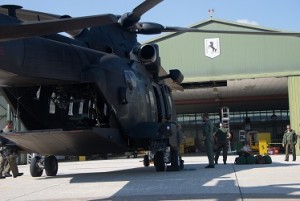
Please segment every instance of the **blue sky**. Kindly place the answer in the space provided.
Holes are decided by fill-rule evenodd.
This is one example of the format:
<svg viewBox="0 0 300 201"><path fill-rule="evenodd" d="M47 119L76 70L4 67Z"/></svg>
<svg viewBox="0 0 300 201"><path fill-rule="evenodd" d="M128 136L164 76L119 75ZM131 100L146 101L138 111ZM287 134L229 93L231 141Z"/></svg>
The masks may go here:
<svg viewBox="0 0 300 201"><path fill-rule="evenodd" d="M255 25L273 29L280 29L290 31L295 31L300 32L300 0L165 0L141 17L141 21L156 22L169 26L189 26L198 22L209 18L208 10L214 9L214 18L235 22L239 21L250 23ZM119 15L130 11L136 6L144 0L56 0L1 0L0 4L14 4L21 5L25 9L58 14L68 14L74 17L110 13ZM157 37L159 35L152 35L154 36L138 37L141 41Z"/></svg>

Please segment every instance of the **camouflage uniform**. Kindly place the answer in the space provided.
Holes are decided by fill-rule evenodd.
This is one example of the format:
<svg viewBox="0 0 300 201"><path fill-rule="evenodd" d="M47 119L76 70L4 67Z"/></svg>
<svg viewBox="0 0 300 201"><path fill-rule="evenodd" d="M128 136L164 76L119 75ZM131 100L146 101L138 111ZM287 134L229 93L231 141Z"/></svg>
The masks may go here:
<svg viewBox="0 0 300 201"><path fill-rule="evenodd" d="M8 164L5 168L4 173L3 171L4 175L5 176L9 175L9 171L11 170L14 177L20 176L23 175L19 173L17 163L16 164L17 156L17 151L15 147L16 146L7 146L4 152L4 156L6 159Z"/></svg>
<svg viewBox="0 0 300 201"><path fill-rule="evenodd" d="M282 143L282 146L285 147L285 161L288 161L289 159L289 153L290 149L292 151L293 161L297 160L296 159L296 153L295 146L297 142L297 136L294 130L290 129L289 129L284 132Z"/></svg>
<svg viewBox="0 0 300 201"><path fill-rule="evenodd" d="M205 144L207 152L208 159L209 161L209 166L208 164L207 168L213 168L214 166L214 159L213 142L213 132L216 130L215 127L212 122L208 119L206 121L205 119L205 124L203 126L203 135L205 139Z"/></svg>
<svg viewBox="0 0 300 201"><path fill-rule="evenodd" d="M4 154L5 150L5 146L4 145L6 144L7 140L4 138L0 136L0 178L5 178L5 176L3 176L4 172L8 169L9 169L8 161L7 160L5 156L4 158L5 152Z"/></svg>
<svg viewBox="0 0 300 201"><path fill-rule="evenodd" d="M220 155L221 150L223 153L223 161L225 165L227 161L227 154L229 146L229 138L228 129L226 128L220 127L222 128L219 128L215 135L217 147L215 158L215 164L218 164L218 160Z"/></svg>
<svg viewBox="0 0 300 201"><path fill-rule="evenodd" d="M18 177L23 175L23 173L19 173L17 164L16 162L18 150L17 152L17 146L12 142L8 140L6 140L2 145L3 150L2 159L4 161L6 160L8 165L6 165L4 169L2 169L4 176L12 176L8 174L11 169L14 178ZM4 133L8 133L14 131L12 130L13 126L12 121L8 121L6 127L1 131ZM2 137L2 139L6 139L4 138Z"/></svg>

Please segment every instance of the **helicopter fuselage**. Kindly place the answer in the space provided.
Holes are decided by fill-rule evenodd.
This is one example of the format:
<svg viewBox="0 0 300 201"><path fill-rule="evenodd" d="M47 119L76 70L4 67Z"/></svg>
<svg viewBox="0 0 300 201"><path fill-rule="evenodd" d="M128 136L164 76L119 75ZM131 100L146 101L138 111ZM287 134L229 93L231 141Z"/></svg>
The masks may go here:
<svg viewBox="0 0 300 201"><path fill-rule="evenodd" d="M11 41L1 42L0 47L2 51L0 62L0 83L4 86L1 90L28 131L59 129L63 131L80 130L90 130L94 128L113 128L118 130L120 136L118 142L120 149L114 151L123 151L130 147L149 147L149 140L158 137L158 129L166 120L175 122L175 113L171 95L171 90L158 78L159 56L156 51L157 47L153 45L140 46L137 42L135 34L123 30L114 25L83 30L80 35L73 39L58 34L41 37L36 37ZM83 154L95 154L103 150L95 145L95 149ZM49 153L50 148L45 154L67 154L67 151ZM27 149L36 152L42 152L28 145ZM115 35L108 34L112 30ZM96 36L100 36L97 40Z"/></svg>

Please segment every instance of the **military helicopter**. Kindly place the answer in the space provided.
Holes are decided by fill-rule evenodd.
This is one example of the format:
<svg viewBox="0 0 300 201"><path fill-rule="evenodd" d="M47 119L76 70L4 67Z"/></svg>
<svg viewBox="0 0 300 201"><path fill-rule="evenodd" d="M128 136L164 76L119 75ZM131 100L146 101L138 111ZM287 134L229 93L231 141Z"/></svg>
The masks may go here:
<svg viewBox="0 0 300 201"><path fill-rule="evenodd" d="M45 169L47 177L57 175L58 168L57 155L74 156L85 156L110 153L120 153L141 148L151 150L156 171L173 170L182 170L184 165L179 150L181 139L181 128L176 122L176 112L172 98L171 89L177 89L182 90L181 84L184 78L180 70L174 69L166 73L160 63L159 48L156 44L140 44L136 38L137 34L157 34L163 32L195 32L240 34L241 32L214 30L201 30L193 28L168 27L155 23L139 22L141 16L163 0L146 0L129 12L122 15L105 14L92 16L72 18L66 15L62 16L27 10L15 5L5 5L0 8L0 80L2 93L27 131L1 135L14 142L24 151L28 153L38 153L31 159L30 170L32 177L40 177ZM246 34L291 35L299 35L299 33L265 32L252 32L242 32ZM144 165L148 167L150 158L145 154ZM72 38L59 34L59 32L68 32Z"/></svg>
<svg viewBox="0 0 300 201"><path fill-rule="evenodd" d="M138 22L142 14L161 2L157 0L148 0L137 6L132 12L119 16L111 14L87 17L75 18L45 14L33 11L23 10L20 6L6 5L1 7L9 14L0 14L1 39L0 46L1 91L4 96L25 127L27 131L12 133L3 136L14 142L23 150L29 153L38 153L31 159L30 170L32 177L38 177L42 175L44 168L47 176L57 176L58 166L56 155L86 156L109 153L120 153L139 148L150 150L154 155L154 164L157 171L164 171L167 164L171 164L169 169L178 170L183 169L183 163L179 151L180 141L179 137L180 131L176 123L176 114L171 95L171 87L178 86L183 80L183 76L178 69L170 70L169 74L165 73L160 64L159 49L156 44L148 44L142 45L137 42L136 35L139 31L139 27L152 25ZM18 18L18 14L36 17L35 21L24 21ZM69 31L73 38L58 34L62 31ZM145 155L146 165L149 158Z"/></svg>

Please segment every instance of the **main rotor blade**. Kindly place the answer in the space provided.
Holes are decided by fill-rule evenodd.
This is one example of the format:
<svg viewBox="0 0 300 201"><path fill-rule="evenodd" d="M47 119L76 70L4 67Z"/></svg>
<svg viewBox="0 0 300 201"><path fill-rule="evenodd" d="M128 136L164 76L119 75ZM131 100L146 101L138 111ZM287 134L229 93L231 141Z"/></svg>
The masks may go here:
<svg viewBox="0 0 300 201"><path fill-rule="evenodd" d="M236 34L255 35L270 35L287 36L300 36L300 32L281 32L264 30L260 31L235 31L217 30L206 30L194 28L173 27L170 27L168 26L161 30L161 32L174 32L183 33L187 32L204 33L212 33L231 34Z"/></svg>
<svg viewBox="0 0 300 201"><path fill-rule="evenodd" d="M139 18L145 13L149 10L154 7L158 4L162 2L164 0L145 0L145 1L133 9L132 14L134 17Z"/></svg>
<svg viewBox="0 0 300 201"><path fill-rule="evenodd" d="M23 9L17 9L16 12L17 18L23 21L41 21L46 20L59 19L60 17L60 15L53 14L36 11L29 10ZM8 12L6 8L0 7L0 13L7 15L7 11Z"/></svg>
<svg viewBox="0 0 300 201"><path fill-rule="evenodd" d="M118 19L115 15L111 14L106 14L102 15L98 15L85 17L69 18L65 18L54 20L49 20L41 21L16 24L0 25L0 40L4 41L7 40L18 39L49 34L68 31L90 27L108 24L117 23Z"/></svg>

